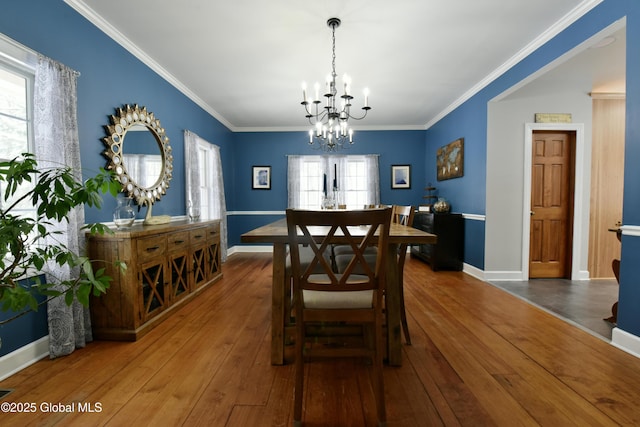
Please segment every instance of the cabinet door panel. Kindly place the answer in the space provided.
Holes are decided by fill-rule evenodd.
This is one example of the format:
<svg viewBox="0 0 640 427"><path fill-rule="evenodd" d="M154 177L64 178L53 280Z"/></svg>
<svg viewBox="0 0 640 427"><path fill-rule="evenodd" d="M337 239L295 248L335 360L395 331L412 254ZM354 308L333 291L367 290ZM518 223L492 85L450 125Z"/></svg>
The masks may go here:
<svg viewBox="0 0 640 427"><path fill-rule="evenodd" d="M140 277L139 281L142 305L140 315L141 320L144 322L160 313L164 308L166 300L165 284L165 267L164 262L160 261L143 264L139 266L139 273Z"/></svg>
<svg viewBox="0 0 640 427"><path fill-rule="evenodd" d="M208 261L207 272L208 278L211 279L217 276L221 270L220 246L219 241L210 241L207 246L207 263Z"/></svg>
<svg viewBox="0 0 640 427"><path fill-rule="evenodd" d="M193 285L193 289L196 289L202 285L207 281L208 250L207 246L201 246L194 249L192 255L192 264L193 266L192 271Z"/></svg>
<svg viewBox="0 0 640 427"><path fill-rule="evenodd" d="M169 288L171 292L170 299L172 303L187 295L190 289L189 282L188 260L189 260L188 252L182 252L184 253L172 255L169 260L169 275L170 283Z"/></svg>

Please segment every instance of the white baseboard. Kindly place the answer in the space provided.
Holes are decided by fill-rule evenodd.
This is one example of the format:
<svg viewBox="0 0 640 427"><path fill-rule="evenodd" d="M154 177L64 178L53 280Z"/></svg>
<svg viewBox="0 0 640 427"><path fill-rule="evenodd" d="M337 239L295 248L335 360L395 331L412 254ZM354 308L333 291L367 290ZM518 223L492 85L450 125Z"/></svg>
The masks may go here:
<svg viewBox="0 0 640 427"><path fill-rule="evenodd" d="M234 253L252 253L250 252L262 253L266 252L271 253L273 252L273 245L242 245L240 246L234 246L226 251L228 255L232 255Z"/></svg>
<svg viewBox="0 0 640 427"><path fill-rule="evenodd" d="M580 270L577 274L572 276L572 280L590 280L590 276L589 271L585 270Z"/></svg>
<svg viewBox="0 0 640 427"><path fill-rule="evenodd" d="M476 267L466 263L464 263L463 266L463 272L468 274L480 280L486 281L485 274L484 270L482 270Z"/></svg>
<svg viewBox="0 0 640 427"><path fill-rule="evenodd" d="M0 357L0 381L5 379L17 372L48 356L49 354L49 336L47 335L4 356Z"/></svg>
<svg viewBox="0 0 640 427"><path fill-rule="evenodd" d="M619 328L615 327L612 331L612 337L611 344L620 349L636 357L640 358L640 337L636 336L625 331Z"/></svg>
<svg viewBox="0 0 640 427"><path fill-rule="evenodd" d="M490 281L525 281L529 279L524 276L523 271L484 271L483 280ZM571 280L590 280L589 272L585 270L582 270L572 276Z"/></svg>
<svg viewBox="0 0 640 427"><path fill-rule="evenodd" d="M524 280L522 271L484 271L484 281L520 281Z"/></svg>

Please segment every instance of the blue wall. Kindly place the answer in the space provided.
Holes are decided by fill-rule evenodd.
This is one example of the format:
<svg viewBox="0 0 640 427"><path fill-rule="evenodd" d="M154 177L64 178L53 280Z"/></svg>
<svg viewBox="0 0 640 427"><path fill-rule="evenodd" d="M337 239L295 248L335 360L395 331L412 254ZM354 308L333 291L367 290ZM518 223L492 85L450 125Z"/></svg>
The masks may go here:
<svg viewBox="0 0 640 427"><path fill-rule="evenodd" d="M282 132L264 133L234 133L234 168L232 175L235 185L233 194L225 194L229 211L284 211L287 207L287 155L321 154L309 146L307 132ZM379 154L380 180L380 195L382 204L421 204L424 193L425 163L421 160L425 157L424 131L361 131L354 134L356 142L351 147L339 154ZM240 244L240 234L273 221L280 216L231 215L229 219L229 246ZM251 174L253 165L272 165L272 177L271 190L251 190ZM398 164L411 164L411 189L391 189L391 166ZM228 170L224 176L229 176Z"/></svg>
<svg viewBox="0 0 640 427"><path fill-rule="evenodd" d="M627 59L625 161L623 216L623 225L628 226L633 226L640 230L640 170L637 166L637 162L640 157L640 2L629 0L622 3L628 3L629 12L627 18ZM636 231L636 236L622 236L622 246L618 316L618 327L636 336L640 336L640 231Z"/></svg>
<svg viewBox="0 0 640 427"><path fill-rule="evenodd" d="M221 147L223 162L231 164L230 144L233 134L202 109L68 6L61 0L4 0L0 17L0 32L30 48L54 59L80 72L78 80L78 120L82 162L85 175L93 175L99 168L106 166L106 160L101 154L105 147L100 138L105 136L104 125L110 124L109 117L126 104L137 104L144 106L160 120L170 140L174 156L174 174L167 195L154 206L154 214L185 215L183 130L188 129ZM87 222L110 221L115 204L115 199L108 197L102 210L86 209ZM227 186L226 191L232 192L232 188Z"/></svg>
<svg viewBox="0 0 640 427"><path fill-rule="evenodd" d="M427 180L432 180L435 173L434 161L436 149L459 137L465 137L465 178L438 182L439 189L452 203L453 207L467 213L483 214L485 210L485 193L487 130L487 105L490 100L621 18L627 17L627 57L625 173L624 190L623 224L634 228L640 226L640 169L635 166L636 160L640 158L640 0L605 0L575 23L499 77L473 97L426 131L427 150ZM637 282L640 275L640 242L638 236L623 235L622 248L618 327L640 337L640 287ZM466 221L465 262L483 269L484 261L484 227L473 221Z"/></svg>
<svg viewBox="0 0 640 427"><path fill-rule="evenodd" d="M8 354L28 344L44 337L48 335L47 309L44 296L39 296L37 300L39 304L43 304L35 312L31 311L13 320L9 320L20 313L9 311L0 311L0 321L10 321L0 327L0 338L2 342L0 349L0 357ZM36 282L31 279L26 283L20 280L20 284L32 285ZM40 282L44 282L45 278L43 274L39 278Z"/></svg>

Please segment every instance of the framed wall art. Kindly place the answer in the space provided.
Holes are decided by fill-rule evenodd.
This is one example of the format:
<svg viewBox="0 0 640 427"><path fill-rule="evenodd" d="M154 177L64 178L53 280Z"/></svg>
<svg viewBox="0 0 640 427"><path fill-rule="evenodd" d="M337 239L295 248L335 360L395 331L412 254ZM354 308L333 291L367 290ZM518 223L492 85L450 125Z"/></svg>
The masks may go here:
<svg viewBox="0 0 640 427"><path fill-rule="evenodd" d="M252 166L252 189L271 190L271 166Z"/></svg>
<svg viewBox="0 0 640 427"><path fill-rule="evenodd" d="M437 150L437 180L440 181L463 176L464 156L464 138L460 138L442 147Z"/></svg>
<svg viewBox="0 0 640 427"><path fill-rule="evenodd" d="M411 188L411 165L391 165L391 189L407 189Z"/></svg>

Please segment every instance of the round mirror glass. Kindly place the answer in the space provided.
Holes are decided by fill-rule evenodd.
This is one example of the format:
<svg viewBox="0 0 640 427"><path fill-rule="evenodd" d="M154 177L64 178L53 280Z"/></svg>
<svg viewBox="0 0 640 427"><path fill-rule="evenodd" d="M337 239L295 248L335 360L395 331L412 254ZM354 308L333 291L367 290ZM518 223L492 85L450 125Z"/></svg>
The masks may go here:
<svg viewBox="0 0 640 427"><path fill-rule="evenodd" d="M130 179L138 184L141 188L151 188L155 187L162 175L163 161L161 145L157 140L154 133L145 125L139 124L135 124L128 129L122 149L122 159L128 173Z"/></svg>

